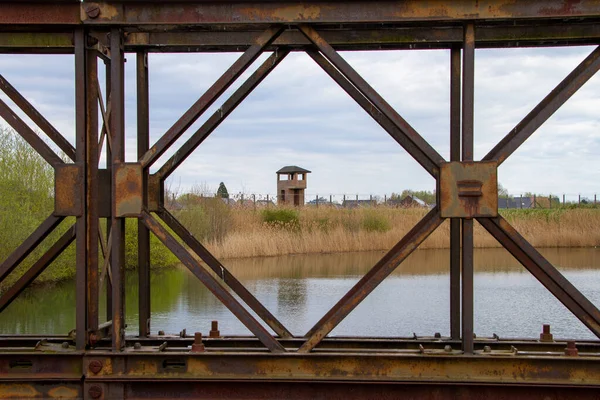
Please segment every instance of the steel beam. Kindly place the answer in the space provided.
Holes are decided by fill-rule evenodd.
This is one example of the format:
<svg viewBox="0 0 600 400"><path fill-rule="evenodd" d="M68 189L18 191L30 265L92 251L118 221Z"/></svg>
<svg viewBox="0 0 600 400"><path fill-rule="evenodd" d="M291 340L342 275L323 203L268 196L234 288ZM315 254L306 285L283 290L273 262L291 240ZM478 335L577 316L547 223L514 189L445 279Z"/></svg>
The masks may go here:
<svg viewBox="0 0 600 400"><path fill-rule="evenodd" d="M425 156L421 151L388 116L381 111L362 93L332 64L320 53L313 50L308 50L307 54L359 105L399 144L411 155L417 155L420 164L434 177L439 173L439 167Z"/></svg>
<svg viewBox="0 0 600 400"><path fill-rule="evenodd" d="M87 324L88 320L87 309L88 299L87 254L88 224L85 184L87 177L87 151L86 147L87 131L87 116L88 100L86 96L87 80L86 66L87 62L86 51L86 34L83 28L77 30L74 37L75 51L75 139L76 161L83 169L85 177L82 183L83 187L77 200L82 206L82 211L76 219L76 252L75 261L76 269L75 273L76 287L76 348L83 351L88 343L88 337Z"/></svg>
<svg viewBox="0 0 600 400"><path fill-rule="evenodd" d="M147 336L150 332L151 307L150 268L150 233L148 229L142 221L138 220L138 274L139 296L138 300L139 316L139 337ZM145 52L138 52L136 59L137 83L137 152L138 157L142 157L149 148L150 133L149 132L149 107L148 54ZM148 186L148 180L149 172L146 167L142 172L142 195L143 207L147 208Z"/></svg>
<svg viewBox="0 0 600 400"><path fill-rule="evenodd" d="M263 63L222 105L165 163L156 174L163 181L209 136L262 81L271 73L290 52L286 49L276 50L268 59L266 59Z"/></svg>
<svg viewBox="0 0 600 400"><path fill-rule="evenodd" d="M453 21L459 23L471 20L501 21L508 19L541 19L597 17L600 13L600 6L596 1L565 2L561 0L534 0L530 1L488 0L474 2L469 0L448 1L440 0L425 2L417 0L394 0L378 2L376 6L369 0L343 2L331 1L315 1L311 0L301 3L293 1L263 1L256 2L234 1L221 3L196 1L161 4L152 2L98 2L99 12L95 16L82 13L83 22L87 24L148 25L184 25L231 24L306 23L319 24L403 22Z"/></svg>
<svg viewBox="0 0 600 400"><path fill-rule="evenodd" d="M0 89L26 114L72 161L75 161L75 149L56 129L48 120L44 118L42 114L37 111L30 102L25 99L1 74L0 76Z"/></svg>
<svg viewBox="0 0 600 400"><path fill-rule="evenodd" d="M586 326L600 339L600 310L580 292L553 266L532 246L503 218L501 216L494 218L478 218L479 223L491 234L564 305Z"/></svg>
<svg viewBox="0 0 600 400"><path fill-rule="evenodd" d="M7 123L43 157L46 162L53 166L64 164L63 160L50 148L46 142L42 139L17 115L4 101L0 100L0 117L4 119Z"/></svg>
<svg viewBox="0 0 600 400"><path fill-rule="evenodd" d="M242 323L271 351L277 353L286 351L283 347L234 297L210 274L197 261L166 229L151 216L144 211L142 214L142 220L153 234L195 275L238 319Z"/></svg>
<svg viewBox="0 0 600 400"><path fill-rule="evenodd" d="M35 250L38 245L61 223L64 217L51 215L45 219L28 238L23 241L20 246L11 253L0 265L0 282L2 282L31 252Z"/></svg>
<svg viewBox="0 0 600 400"><path fill-rule="evenodd" d="M474 141L474 89L475 51L475 33L473 23L465 24L463 52L463 80L462 103L462 162L468 162L473 161ZM473 282L474 278L473 261L473 219L463 217L461 231L462 239L462 347L464 352L468 354L473 353L474 299L474 291Z"/></svg>
<svg viewBox="0 0 600 400"><path fill-rule="evenodd" d="M11 287L4 292L0 298L0 313L28 286L67 248L75 238L75 226L72 226L24 273Z"/></svg>
<svg viewBox="0 0 600 400"><path fill-rule="evenodd" d="M283 27L270 27L259 36L251 47L247 50L244 53L190 108L139 160L144 168L151 166L204 112L215 102L222 93L234 83L237 79L260 55L269 44L283 31Z"/></svg>
<svg viewBox="0 0 600 400"><path fill-rule="evenodd" d="M353 310L422 243L443 221L440 215L438 208L434 208L416 225L364 276L310 329L305 336L308 340L297 350L301 353L310 352Z"/></svg>
<svg viewBox="0 0 600 400"><path fill-rule="evenodd" d="M125 319L125 277L124 273L125 255L125 219L117 217L117 199L119 195L119 189L117 185L117 165L125 161L125 129L124 74L124 56L122 44L122 31L117 28L112 28L110 34L111 62L111 110L110 129L112 146L110 163L111 167L111 253L112 287L112 347L114 351L120 351L124 345Z"/></svg>
<svg viewBox="0 0 600 400"><path fill-rule="evenodd" d="M585 59L549 94L514 128L483 158L484 161L491 160L497 160L499 165L516 150L571 97L590 79L593 77L600 68L600 45Z"/></svg>
<svg viewBox="0 0 600 400"><path fill-rule="evenodd" d="M170 229L182 239L186 245L200 257L223 281L226 284L232 289L234 293L242 299L250 308L254 312L277 334L282 338L290 338L293 336L281 322L266 309L246 288L240 281L235 278L226 267L203 246L198 240L194 238L184 226L171 214L164 208L159 213L160 217Z"/></svg>
<svg viewBox="0 0 600 400"><path fill-rule="evenodd" d="M445 161L443 157L416 132L413 127L399 115L368 83L310 26L300 26L299 29L318 49L323 55L330 62L376 107L392 122L403 135L408 140L420 151L411 153L411 156L425 168L429 161L438 167L441 162ZM439 172L437 168L433 171L429 171L434 177L438 176Z"/></svg>
<svg viewBox="0 0 600 400"><path fill-rule="evenodd" d="M463 37L462 28L453 22L441 23L437 21L435 26L412 26L389 24L378 24L377 29L371 26L351 25L333 26L327 25L318 27L320 35L336 50L448 49L457 45L462 47ZM511 20L511 24L493 24L477 23L476 48L498 48L524 46L553 46L583 44L593 44L600 40L600 26L596 23L571 21L562 24L556 21L531 23L527 21L516 22ZM189 31L176 30L178 28L157 31L151 27L140 27L129 34L125 44L126 50L135 51L142 49L152 52L175 52L238 51L252 45L252 37L258 33L253 27L240 27L236 26L224 28L215 26L207 30ZM293 50L310 50L310 41L297 30L286 30L266 49L270 51L277 47L284 46Z"/></svg>
<svg viewBox="0 0 600 400"><path fill-rule="evenodd" d="M459 218L450 218L450 292L449 296L450 300L450 334L453 339L460 339L461 313L461 284L460 280L461 258L461 250L460 246L461 238L461 234L460 229L461 223ZM460 161L461 153L461 47L456 46L451 49L450 61L450 161ZM440 191L438 188L437 192L439 195ZM439 198L437 204L440 204Z"/></svg>

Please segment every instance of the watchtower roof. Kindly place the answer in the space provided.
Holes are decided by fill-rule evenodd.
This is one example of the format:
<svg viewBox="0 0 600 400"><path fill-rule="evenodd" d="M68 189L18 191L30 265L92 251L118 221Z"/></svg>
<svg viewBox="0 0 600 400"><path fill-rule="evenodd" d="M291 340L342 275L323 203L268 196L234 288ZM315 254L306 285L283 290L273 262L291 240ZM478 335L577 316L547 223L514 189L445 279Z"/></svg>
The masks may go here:
<svg viewBox="0 0 600 400"><path fill-rule="evenodd" d="M311 171L305 169L297 166L286 166L275 172L278 174L300 173L311 173Z"/></svg>

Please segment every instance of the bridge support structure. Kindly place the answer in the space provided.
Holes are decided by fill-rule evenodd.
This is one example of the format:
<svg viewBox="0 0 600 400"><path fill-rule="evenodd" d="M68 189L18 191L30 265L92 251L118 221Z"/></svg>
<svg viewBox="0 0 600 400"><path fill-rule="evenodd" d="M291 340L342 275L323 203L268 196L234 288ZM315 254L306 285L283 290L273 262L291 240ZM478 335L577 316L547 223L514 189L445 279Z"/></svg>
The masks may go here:
<svg viewBox="0 0 600 400"><path fill-rule="evenodd" d="M0 280L4 280L39 244L71 216L76 221L33 266L0 296L1 312L72 242L76 242L77 317L74 337L58 336L38 337L11 335L0 337L0 397L153 398L176 392L178 397L325 397L324 392L340 397L397 396L524 398L593 397L600 386L600 341L563 342L473 337L473 224L479 222L596 336L600 337L600 311L498 213L497 168L600 69L600 46L594 50L481 160L473 160L474 126L475 50L481 48L592 45L600 44L600 5L594 1L394 1L225 1L221 2L183 1L165 4L127 0L101 2L57 1L0 3L0 51L7 53L73 54L75 69L75 144L71 144L0 74L0 88L21 111L16 112L0 100L0 116L55 169L55 211L0 266ZM164 181L291 52L304 52L437 181L437 205L306 333L292 333L234 277L164 206ZM327 335L417 248L446 218L451 220L450 282L450 337L378 338L334 338ZM450 158L443 157L338 53L342 50L449 49L450 79ZM150 334L149 236L154 235L252 332L252 337L194 339ZM236 51L242 54L153 145L149 139L149 52ZM139 332L134 338L125 335L124 263L126 217L138 220ZM137 162L125 162L125 53L135 53L137 94ZM222 104L155 173L149 171L170 148L265 53L271 54ZM69 160L62 159L18 114L26 114ZM107 323L99 324L99 294L105 285L107 292ZM101 89L97 71L102 61L106 67L107 86ZM107 150L106 168L98 168L102 148ZM109 221L105 230L100 227L102 217Z"/></svg>

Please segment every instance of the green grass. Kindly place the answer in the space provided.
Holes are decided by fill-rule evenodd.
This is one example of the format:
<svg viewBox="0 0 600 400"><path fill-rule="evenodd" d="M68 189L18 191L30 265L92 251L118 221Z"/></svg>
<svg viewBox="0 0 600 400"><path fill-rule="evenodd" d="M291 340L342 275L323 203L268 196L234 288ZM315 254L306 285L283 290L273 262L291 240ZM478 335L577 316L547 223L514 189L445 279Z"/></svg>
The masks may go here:
<svg viewBox="0 0 600 400"><path fill-rule="evenodd" d="M0 127L0 262L5 260L54 210L53 192L54 188L54 170L21 137L11 130ZM68 217L0 284L0 290L5 289L19 278L75 221L75 217ZM33 283L49 283L71 278L75 275L75 245L73 242ZM137 221L129 218L126 223L126 269L135 269L137 265ZM171 266L177 263L177 259L153 236L151 236L151 267L156 268Z"/></svg>

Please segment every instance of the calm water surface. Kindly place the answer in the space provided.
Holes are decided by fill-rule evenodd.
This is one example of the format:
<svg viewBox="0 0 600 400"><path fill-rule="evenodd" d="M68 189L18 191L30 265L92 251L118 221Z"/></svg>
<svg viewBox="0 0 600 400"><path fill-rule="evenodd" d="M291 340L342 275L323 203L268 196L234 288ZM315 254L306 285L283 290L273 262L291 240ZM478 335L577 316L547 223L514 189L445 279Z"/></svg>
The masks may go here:
<svg viewBox="0 0 600 400"><path fill-rule="evenodd" d="M382 252L290 256L256 259L230 260L224 263L268 309L296 335L304 334L382 257ZM421 250L414 253L333 331L331 335L405 336L418 335L449 334L449 250ZM503 249L475 249L475 331L478 336L491 336L494 332L502 337L538 337L543 323L550 323L556 338L595 338L575 317ZM188 333L210 331L210 320L219 320L222 335L250 333L188 270L182 267L156 272L152 278L152 331L164 330L168 333L177 333L186 327ZM75 298L74 281L54 286L29 289L0 315L0 333L65 334L75 327ZM600 307L600 249L541 249L542 253L582 292L596 305ZM137 327L137 279L131 275L127 280L127 332L135 335ZM101 316L106 314L101 306Z"/></svg>

